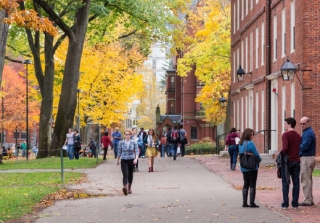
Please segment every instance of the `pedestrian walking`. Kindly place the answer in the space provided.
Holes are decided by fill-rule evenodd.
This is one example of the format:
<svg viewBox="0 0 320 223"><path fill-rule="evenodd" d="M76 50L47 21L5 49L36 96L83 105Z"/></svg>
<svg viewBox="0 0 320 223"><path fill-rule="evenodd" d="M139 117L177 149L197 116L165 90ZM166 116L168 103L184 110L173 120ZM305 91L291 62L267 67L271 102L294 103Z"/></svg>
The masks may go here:
<svg viewBox="0 0 320 223"><path fill-rule="evenodd" d="M140 131L138 135L139 139L139 144L138 144L140 151L140 156L141 158L145 158L146 147L145 147L144 143L144 139L147 135L146 131L145 133L143 126L142 128L141 126Z"/></svg>
<svg viewBox="0 0 320 223"><path fill-rule="evenodd" d="M167 134L167 139L168 145L170 149L170 153L173 157L173 160L176 160L177 152L177 148L180 143L180 134L176 124Z"/></svg>
<svg viewBox="0 0 320 223"><path fill-rule="evenodd" d="M109 146L113 146L112 145L111 141L108 135L108 132L104 132L104 134L102 138L101 137L101 142L100 142L102 147L104 151L103 156L103 160L106 160L107 151Z"/></svg>
<svg viewBox="0 0 320 223"><path fill-rule="evenodd" d="M253 144L252 140L254 136L254 132L253 129L249 128L245 129L241 137L239 144L239 150L240 158L245 152L248 154L256 156L259 162L254 169L249 169L241 167L241 171L243 174L244 183L242 191L243 198L243 202L242 207L258 208L259 206L255 204L256 186L259 164L261 160L259 153L258 153L254 143ZM249 188L250 186L250 205L248 205L247 200Z"/></svg>
<svg viewBox="0 0 320 223"><path fill-rule="evenodd" d="M74 159L74 133L70 127L67 134L66 133L66 138L65 145L67 145L67 152L70 160Z"/></svg>
<svg viewBox="0 0 320 223"><path fill-rule="evenodd" d="M179 130L180 136L179 134L180 138L180 154L182 158L185 154L185 145L189 143L187 143L187 137L186 139L187 134L186 130L183 129L183 125L181 123Z"/></svg>
<svg viewBox="0 0 320 223"><path fill-rule="evenodd" d="M167 142L167 138L165 133L164 133L161 139L160 144L161 153L161 157L165 157L166 148Z"/></svg>
<svg viewBox="0 0 320 223"><path fill-rule="evenodd" d="M228 150L228 152L230 156L230 169L234 171L236 168L237 159L238 155L238 147L236 141L237 138L240 139L240 135L236 132L236 128L231 128L230 132L227 137L226 139L226 143L225 144L226 148L224 149Z"/></svg>
<svg viewBox="0 0 320 223"><path fill-rule="evenodd" d="M139 143L140 139L137 134L137 128L133 127L135 128L132 128L132 134L130 138L132 140L138 145L138 149L139 147ZM137 163L135 164L134 165L134 170L132 171L136 172L139 172L138 166L138 160L137 158Z"/></svg>
<svg viewBox="0 0 320 223"><path fill-rule="evenodd" d="M81 149L81 143L82 143L80 135L78 131L79 130L74 130L74 155L75 159L79 159L79 153Z"/></svg>
<svg viewBox="0 0 320 223"><path fill-rule="evenodd" d="M118 151L117 164L118 166L120 162L119 161L121 157L121 167L123 178L123 192L125 195L130 194L132 194L133 171L133 167L137 162L139 154L139 150L136 142L135 141L130 139L132 132L130 129L126 129L128 130L125 130L125 139L119 144Z"/></svg>
<svg viewBox="0 0 320 223"><path fill-rule="evenodd" d="M155 133L153 129L149 129L148 131L148 135L144 138L144 143L147 149L146 150L146 156L148 157L148 161L149 171L147 172L153 172L154 168L153 170L154 164L154 159L156 155L157 157L157 152L159 143L158 142L158 138L157 138Z"/></svg>
<svg viewBox="0 0 320 223"><path fill-rule="evenodd" d="M312 128L311 127L310 120L308 117L304 117L300 119L300 124L303 130L302 137L299 154L300 154L301 167L300 176L302 188L304 196L304 201L301 203L299 203L299 206L309 206L314 205L313 196L313 184L312 173L315 167L316 139L315 134Z"/></svg>
<svg viewBox="0 0 320 223"><path fill-rule="evenodd" d="M299 149L301 141L301 135L295 131L296 121L294 118L290 117L285 119L284 126L285 131L282 136L282 146L281 155L282 159L281 170L282 186L283 202L281 206L282 209L288 209L289 205L289 199L290 175L292 180L293 185L292 192L292 200L291 204L294 209L297 209L299 205L298 203L300 187L300 181L299 177L300 171L300 162Z"/></svg>
<svg viewBox="0 0 320 223"><path fill-rule="evenodd" d="M94 141L92 137L90 137L90 141L88 146L90 147L91 153L92 154L91 157L94 158L92 157L96 158L97 156L96 142Z"/></svg>
<svg viewBox="0 0 320 223"><path fill-rule="evenodd" d="M119 142L122 140L122 136L120 132L119 133L119 129L117 126L114 133L113 131L112 138L112 142L114 154L115 158L117 158L117 154Z"/></svg>

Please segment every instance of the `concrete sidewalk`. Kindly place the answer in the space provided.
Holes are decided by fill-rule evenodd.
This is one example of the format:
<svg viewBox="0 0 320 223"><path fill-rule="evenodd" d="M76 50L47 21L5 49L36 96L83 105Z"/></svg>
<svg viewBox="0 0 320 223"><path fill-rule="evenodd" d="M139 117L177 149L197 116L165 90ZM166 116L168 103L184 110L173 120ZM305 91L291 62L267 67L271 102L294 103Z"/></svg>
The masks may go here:
<svg viewBox="0 0 320 223"><path fill-rule="evenodd" d="M296 210L291 209L291 207L287 210L281 210L280 208L282 201L282 188L281 179L278 179L276 175L276 168L273 166L261 166L258 173L257 188L258 189L256 197L257 202L266 207L274 211L277 211L290 218L292 222L307 223L320 222L320 203L319 205L320 197L320 177L313 177L313 191L314 201L315 205L308 207L303 206ZM211 171L219 175L228 182L234 186L237 190L241 190L243 185L243 177L238 165L236 171L230 171L229 157L207 156L199 156L194 158L199 161L204 165ZM300 190L299 202L302 202L304 198L303 196L302 187ZM290 204L292 199L290 194L289 198ZM292 189L292 183L290 186L290 193Z"/></svg>

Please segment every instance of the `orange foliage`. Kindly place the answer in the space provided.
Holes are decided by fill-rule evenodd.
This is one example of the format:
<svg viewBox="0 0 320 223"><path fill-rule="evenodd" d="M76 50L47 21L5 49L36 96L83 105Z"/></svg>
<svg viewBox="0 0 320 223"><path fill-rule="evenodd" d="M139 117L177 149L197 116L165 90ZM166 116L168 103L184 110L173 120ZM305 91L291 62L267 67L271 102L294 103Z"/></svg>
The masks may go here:
<svg viewBox="0 0 320 223"><path fill-rule="evenodd" d="M29 29L38 30L42 31L47 32L51 35L55 36L58 32L57 28L53 26L52 22L47 18L45 18L39 17L38 13L32 9L20 10L19 11L19 6L18 1L6 0L1 0L0 3L0 10L4 10L7 12L8 16L3 21L8 24L12 24L16 23L19 26L24 27Z"/></svg>
<svg viewBox="0 0 320 223"><path fill-rule="evenodd" d="M19 74L19 71L16 71L6 64L4 67L2 88L1 95L1 104L3 102L3 106L0 106L0 123L4 123L3 124L5 129L10 130L14 130L17 125L19 129L25 129L26 123L26 88L25 77ZM33 123L38 122L39 114L39 103L34 96L37 93L33 87L29 85L29 98L28 102L29 108L28 115L29 113L29 126L32 126ZM2 122L2 108L4 118ZM25 70L20 73L25 75ZM22 64L20 69L24 69ZM12 131L8 131L9 135Z"/></svg>

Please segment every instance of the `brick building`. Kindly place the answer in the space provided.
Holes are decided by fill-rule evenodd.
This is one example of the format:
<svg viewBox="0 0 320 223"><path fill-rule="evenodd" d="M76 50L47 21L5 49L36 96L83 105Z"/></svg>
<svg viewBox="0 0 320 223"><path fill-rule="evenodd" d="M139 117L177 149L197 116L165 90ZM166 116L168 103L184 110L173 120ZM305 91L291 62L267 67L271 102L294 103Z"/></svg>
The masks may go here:
<svg viewBox="0 0 320 223"><path fill-rule="evenodd" d="M319 79L320 68L318 64L320 54L319 50L320 44L320 28L318 24L319 18L320 0L307 1L303 0L272 0L268 1L256 0L231 0L232 9L231 26L231 80L231 96L229 102L231 112L230 123L242 132L247 127L252 128L257 132L263 131L254 137L254 141L260 152L274 154L281 150L281 137L284 127L284 119L291 116L297 120L296 130L301 133L299 122L301 117L306 116L311 119L311 124L317 136L319 136L320 130L317 116L320 112L320 107L316 99L320 96ZM281 75L281 67L287 60L287 56L297 70L293 79L285 82ZM244 69L243 82L237 82L239 65Z"/></svg>

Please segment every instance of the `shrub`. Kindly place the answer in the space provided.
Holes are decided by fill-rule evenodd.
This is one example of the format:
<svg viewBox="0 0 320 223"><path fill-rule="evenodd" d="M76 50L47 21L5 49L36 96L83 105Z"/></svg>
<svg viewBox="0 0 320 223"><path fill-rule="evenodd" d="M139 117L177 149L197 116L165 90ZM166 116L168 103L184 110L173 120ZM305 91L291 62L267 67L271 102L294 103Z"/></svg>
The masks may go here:
<svg viewBox="0 0 320 223"><path fill-rule="evenodd" d="M186 153L187 155L194 154L211 154L215 153L216 147L216 143L211 140L204 139L199 142L191 145L186 148Z"/></svg>

